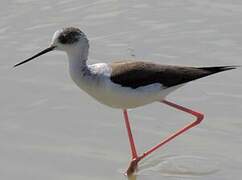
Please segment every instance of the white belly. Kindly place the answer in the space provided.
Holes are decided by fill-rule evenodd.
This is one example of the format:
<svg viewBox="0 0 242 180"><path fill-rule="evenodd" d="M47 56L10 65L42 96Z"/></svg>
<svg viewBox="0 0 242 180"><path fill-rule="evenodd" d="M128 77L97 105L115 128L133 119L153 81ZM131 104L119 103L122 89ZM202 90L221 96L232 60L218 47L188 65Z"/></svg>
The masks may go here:
<svg viewBox="0 0 242 180"><path fill-rule="evenodd" d="M162 100L163 99L172 91L178 88L179 87L165 89L158 83L134 89L127 87L123 87L119 85L112 83L111 80L107 80L104 82L100 83L100 82L95 85L88 88L82 87L84 86L78 86L85 91L94 98L101 103L114 108L127 109L134 108L148 104L153 102Z"/></svg>
<svg viewBox="0 0 242 180"><path fill-rule="evenodd" d="M161 96L159 99L159 93L157 92L149 92L145 91L142 89L133 89L125 87L121 87L105 88L97 88L93 91L91 91L87 92L101 103L109 106L115 108L119 108L124 109L133 108L154 102L161 98Z"/></svg>

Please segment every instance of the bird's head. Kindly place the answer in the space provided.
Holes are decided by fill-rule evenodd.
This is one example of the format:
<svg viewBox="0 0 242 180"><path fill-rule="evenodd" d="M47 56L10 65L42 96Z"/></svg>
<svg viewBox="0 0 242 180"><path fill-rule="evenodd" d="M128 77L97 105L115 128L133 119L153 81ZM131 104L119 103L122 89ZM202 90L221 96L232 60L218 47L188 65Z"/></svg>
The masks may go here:
<svg viewBox="0 0 242 180"><path fill-rule="evenodd" d="M56 48L54 49L58 50L67 51L67 52L73 49L83 47L81 46L86 46L87 43L88 45L88 41L86 36L80 29L73 27L67 27L69 28L64 28L60 30L57 30L54 34L51 42L51 46Z"/></svg>
<svg viewBox="0 0 242 180"><path fill-rule="evenodd" d="M68 27L56 31L53 36L49 47L45 49L33 56L21 62L14 65L14 67L16 67L29 61L35 59L35 58L51 51L56 50L64 51L68 53L74 51L81 51L83 47L88 47L88 40L86 36L80 29L73 27Z"/></svg>

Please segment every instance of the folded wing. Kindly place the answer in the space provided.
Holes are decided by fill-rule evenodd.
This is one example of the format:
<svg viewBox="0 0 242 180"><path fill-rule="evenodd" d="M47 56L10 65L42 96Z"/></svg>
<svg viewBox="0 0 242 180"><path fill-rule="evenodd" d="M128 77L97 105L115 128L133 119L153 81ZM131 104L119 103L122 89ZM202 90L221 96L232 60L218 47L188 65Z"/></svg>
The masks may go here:
<svg viewBox="0 0 242 180"><path fill-rule="evenodd" d="M149 85L155 83L160 83L164 87L170 87L185 83L220 72L236 68L236 66L230 66L208 67L187 67L167 65L162 65L153 63L138 61L126 61L122 62L111 63L112 70L111 77L111 81L124 87L129 87L134 89L143 86Z"/></svg>

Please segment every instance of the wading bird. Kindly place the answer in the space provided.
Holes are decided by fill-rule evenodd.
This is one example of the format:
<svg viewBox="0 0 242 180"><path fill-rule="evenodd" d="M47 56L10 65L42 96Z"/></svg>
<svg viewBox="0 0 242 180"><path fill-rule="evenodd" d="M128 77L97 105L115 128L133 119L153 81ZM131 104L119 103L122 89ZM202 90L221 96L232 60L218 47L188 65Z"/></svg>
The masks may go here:
<svg viewBox="0 0 242 180"><path fill-rule="evenodd" d="M236 66L202 67L188 67L168 65L162 65L154 63L141 61L122 61L110 63L100 63L89 65L87 64L89 48L89 43L87 37L80 29L72 27L68 27L57 31L54 34L50 46L39 53L13 66L16 67L50 51L57 50L66 52L69 60L69 68L70 76L77 85L79 87L101 103L114 108L122 109L127 130L130 146L132 159L126 173L129 175L136 171L138 166L138 162L157 149L191 128L199 124L203 119L204 115L200 113L176 104L165 99L168 94L187 83L191 81L217 73L236 68ZM196 120L182 128L142 154L138 155L131 130L127 109L139 107L157 101L177 109L195 116Z"/></svg>

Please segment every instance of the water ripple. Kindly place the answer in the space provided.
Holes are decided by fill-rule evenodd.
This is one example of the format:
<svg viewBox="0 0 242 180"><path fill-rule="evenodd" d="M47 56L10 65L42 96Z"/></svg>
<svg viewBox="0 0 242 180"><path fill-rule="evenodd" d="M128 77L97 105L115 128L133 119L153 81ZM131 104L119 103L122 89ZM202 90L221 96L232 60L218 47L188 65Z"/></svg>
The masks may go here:
<svg viewBox="0 0 242 180"><path fill-rule="evenodd" d="M205 176L214 174L220 170L219 168L219 164L217 161L203 157L198 156L186 155L172 155L170 156L154 156L141 163L138 174L149 174L153 172L155 172L159 173L164 176L181 177Z"/></svg>

